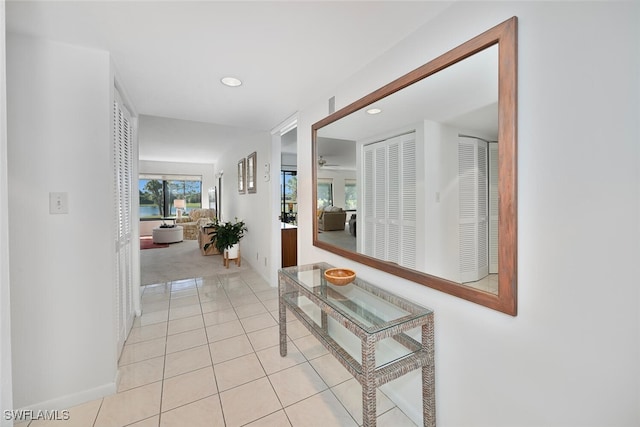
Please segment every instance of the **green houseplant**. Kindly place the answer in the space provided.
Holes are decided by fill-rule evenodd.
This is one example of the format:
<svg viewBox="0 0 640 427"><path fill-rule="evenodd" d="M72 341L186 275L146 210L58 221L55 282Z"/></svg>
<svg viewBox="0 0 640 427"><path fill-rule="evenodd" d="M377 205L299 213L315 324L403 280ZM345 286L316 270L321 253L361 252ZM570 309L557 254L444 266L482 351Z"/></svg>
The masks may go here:
<svg viewBox="0 0 640 427"><path fill-rule="evenodd" d="M245 222L236 218L234 223L230 221L224 222L217 222L209 234L211 236L210 241L204 245L205 252L212 244L221 253L238 243L244 235L247 230Z"/></svg>

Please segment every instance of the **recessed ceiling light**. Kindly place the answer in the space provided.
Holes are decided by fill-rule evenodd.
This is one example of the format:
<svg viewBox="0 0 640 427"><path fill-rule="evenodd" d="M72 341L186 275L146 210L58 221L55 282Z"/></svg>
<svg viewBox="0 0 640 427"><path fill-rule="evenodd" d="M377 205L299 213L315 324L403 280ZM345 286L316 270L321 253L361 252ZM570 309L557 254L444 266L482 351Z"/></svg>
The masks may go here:
<svg viewBox="0 0 640 427"><path fill-rule="evenodd" d="M236 78L232 77L225 77L221 79L221 81L222 83L227 86L234 87L240 86L242 83L242 81Z"/></svg>
<svg viewBox="0 0 640 427"><path fill-rule="evenodd" d="M371 108L367 110L366 109L366 113L372 115L378 114L382 112L382 110L378 108Z"/></svg>

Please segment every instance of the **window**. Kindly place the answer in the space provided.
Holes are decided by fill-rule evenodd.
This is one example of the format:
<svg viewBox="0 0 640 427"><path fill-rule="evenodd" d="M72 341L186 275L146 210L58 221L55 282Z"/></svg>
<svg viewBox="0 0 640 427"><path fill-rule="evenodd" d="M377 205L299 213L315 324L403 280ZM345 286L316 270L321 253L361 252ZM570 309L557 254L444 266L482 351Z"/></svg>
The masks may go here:
<svg viewBox="0 0 640 427"><path fill-rule="evenodd" d="M332 179L320 179L319 177L317 184L317 208L322 208L333 205L333 196Z"/></svg>
<svg viewBox="0 0 640 427"><path fill-rule="evenodd" d="M294 171L281 171L280 183L281 189L281 216L282 222L294 224L297 224L297 173Z"/></svg>
<svg viewBox="0 0 640 427"><path fill-rule="evenodd" d="M186 212L195 208L201 208L202 179L198 176L178 176L140 175L139 184L139 196L140 204L139 213L140 219L155 219L177 215L173 203L175 199L186 199Z"/></svg>
<svg viewBox="0 0 640 427"><path fill-rule="evenodd" d="M345 182L345 210L357 210L357 195L356 180L346 179Z"/></svg>

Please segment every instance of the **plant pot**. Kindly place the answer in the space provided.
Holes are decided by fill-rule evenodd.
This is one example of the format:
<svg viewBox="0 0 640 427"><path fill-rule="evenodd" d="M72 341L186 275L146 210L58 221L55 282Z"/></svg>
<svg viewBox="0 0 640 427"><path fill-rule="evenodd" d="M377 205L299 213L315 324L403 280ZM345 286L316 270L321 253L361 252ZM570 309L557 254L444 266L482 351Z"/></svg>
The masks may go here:
<svg viewBox="0 0 640 427"><path fill-rule="evenodd" d="M232 246L231 247L224 250L224 263L225 267L229 268L229 261L231 260L235 260L236 265L240 266L240 248L239 243L237 243Z"/></svg>

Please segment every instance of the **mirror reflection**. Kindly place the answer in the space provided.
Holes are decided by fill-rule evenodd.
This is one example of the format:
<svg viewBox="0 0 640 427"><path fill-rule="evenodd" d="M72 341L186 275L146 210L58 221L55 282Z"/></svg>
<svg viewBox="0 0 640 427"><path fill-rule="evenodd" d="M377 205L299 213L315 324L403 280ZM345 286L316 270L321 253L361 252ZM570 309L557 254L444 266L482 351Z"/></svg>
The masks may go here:
<svg viewBox="0 0 640 427"><path fill-rule="evenodd" d="M494 45L317 130L316 143L317 240L344 250L361 254L498 295L498 45Z"/></svg>

